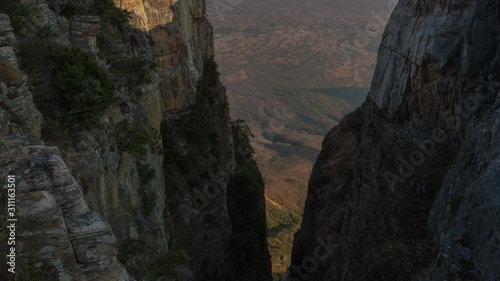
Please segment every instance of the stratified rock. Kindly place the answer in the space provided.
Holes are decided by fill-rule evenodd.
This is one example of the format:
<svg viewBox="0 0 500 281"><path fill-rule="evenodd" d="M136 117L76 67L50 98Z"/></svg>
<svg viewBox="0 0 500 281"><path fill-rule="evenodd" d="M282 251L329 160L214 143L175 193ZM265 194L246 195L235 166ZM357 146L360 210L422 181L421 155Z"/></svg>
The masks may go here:
<svg viewBox="0 0 500 281"><path fill-rule="evenodd" d="M9 17L4 14L0 14L0 76L0 103L5 114L9 115L11 119L16 120L17 125L22 127L26 134L36 137L40 137L41 133L41 129L42 115L35 107L26 75L19 70L15 50L17 41L10 23Z"/></svg>
<svg viewBox="0 0 500 281"><path fill-rule="evenodd" d="M98 52L97 43L97 36L99 31L100 25L100 20L98 16L93 16L87 15L85 16L75 16L70 19L70 29L69 38L73 45L80 48L90 54L96 57Z"/></svg>
<svg viewBox="0 0 500 281"><path fill-rule="evenodd" d="M205 17L205 1L198 0L162 1L114 1L116 5L132 12L131 27L124 12L112 6L113 1L42 1L21 1L30 12L15 18L23 22L15 29L20 49L12 48L16 40L7 18L0 22L0 42L8 45L5 64L22 78L0 72L0 127L1 177L10 172L19 175L19 195L23 202L23 219L30 222L41 221L43 230L32 223L24 235L25 241L39 240L43 248L38 268L48 270L47 275L54 279L51 270L56 270L59 280L126 280L130 275L143 280L210 281L226 279L230 272L242 281L263 281L271 278L265 233L263 185L232 185L232 191L253 189L260 200L250 208L229 218L227 186L234 179L237 162L225 89L218 79L217 65L214 60L212 28ZM72 114L56 91L58 68L63 62L56 59L68 47L78 47L98 60L99 68L115 85L114 97L89 121L83 115L71 125L64 117ZM251 218L259 226L258 251L249 260L262 260L258 265L246 266L246 258L227 260L238 253L229 249L230 242L236 247L247 246L237 238L251 237L253 233L241 233L245 228L232 232L232 223L241 223L238 218L251 212L260 215ZM40 57L26 56L38 47L49 49ZM21 57L27 76L17 69L16 55ZM74 55L85 66L88 56ZM39 233L53 228L53 232L45 237ZM26 261L34 261L34 257L26 257ZM40 111L46 120L42 123ZM100 17L87 15L97 13Z"/></svg>
<svg viewBox="0 0 500 281"><path fill-rule="evenodd" d="M53 268L54 272L47 277L63 280L132 280L122 266L116 259L116 252L114 246L116 240L108 223L103 220L101 216L90 211L83 197L82 189L69 172L61 157L57 148L41 146L24 146L0 153L2 177L5 178L7 174L16 176L16 195L18 202L18 224L23 226L20 235L20 244L25 246L18 249L24 259L24 263L38 263L43 264L44 268ZM40 244L39 249L33 249L35 256L30 256L26 249ZM19 276L24 276L23 267L19 267Z"/></svg>

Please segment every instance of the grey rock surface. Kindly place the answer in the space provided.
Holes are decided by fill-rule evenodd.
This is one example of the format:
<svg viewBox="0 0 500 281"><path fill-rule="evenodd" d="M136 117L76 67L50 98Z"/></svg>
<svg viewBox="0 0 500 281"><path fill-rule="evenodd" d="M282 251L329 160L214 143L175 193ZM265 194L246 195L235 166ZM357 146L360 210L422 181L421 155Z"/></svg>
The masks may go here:
<svg viewBox="0 0 500 281"><path fill-rule="evenodd" d="M23 25L14 31L7 16L0 14L0 65L12 70L12 76L0 71L0 175L3 180L8 172L18 175L23 220L31 222L23 237L27 244L39 240L42 248L35 251L39 255L35 270L47 269L52 280L132 280L132 276L142 280L222 280L232 266L239 266L240 260L229 263L226 258L233 233L227 206L227 187L234 175L237 164L225 88L220 84L214 58L212 26L205 17L206 1L196 0L131 1L113 1L117 7L132 11L130 22L121 22L120 13L102 1L73 1L65 3L90 5L67 19L64 15L73 13L70 9L56 11L54 1L21 1L30 11L22 17ZM115 84L115 92L109 106L97 114L97 125L92 127L79 126L78 120L67 125L53 112L63 109L54 87L54 61L20 70L15 56L23 57L15 42L31 51L40 44L40 40L57 50L69 47L78 47L92 56ZM107 14L100 17L92 16L96 3L104 3L104 13L111 13L111 24ZM261 275L271 278L270 265L264 260ZM254 277L251 265L245 265L244 270ZM267 251L266 239L262 237L260 247ZM103 44L110 44L107 50L98 50ZM131 124L128 130L123 129L123 124ZM190 258L183 262L182 253ZM51 34L44 39L38 34ZM58 275L50 275L50 270L55 270Z"/></svg>
<svg viewBox="0 0 500 281"><path fill-rule="evenodd" d="M379 52L377 65L368 98L358 113L349 114L326 138L311 177L302 227L296 235L291 268L286 280L450 280L499 280L499 222L500 203L498 182L500 154L499 116L500 78L499 1L473 1L453 0L433 1L401 0L397 5L387 25ZM322 256L319 239L332 238L326 256Z"/></svg>

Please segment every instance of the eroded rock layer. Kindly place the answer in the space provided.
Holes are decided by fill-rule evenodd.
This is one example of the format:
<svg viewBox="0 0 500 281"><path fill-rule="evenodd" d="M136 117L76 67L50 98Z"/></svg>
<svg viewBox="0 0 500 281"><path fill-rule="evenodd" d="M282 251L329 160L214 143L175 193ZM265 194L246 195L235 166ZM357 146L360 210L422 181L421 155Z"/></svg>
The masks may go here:
<svg viewBox="0 0 500 281"><path fill-rule="evenodd" d="M230 280L253 281L270 280L271 272L266 240L263 185L249 148L239 151L238 145L248 146L248 135L243 124L230 121L224 86L220 84L213 49L212 27L205 17L205 2L191 0L165 1L16 1L0 2L0 154L1 185L7 189L7 174L16 175L19 220L25 222L20 230L18 280L28 280L36 275L45 280ZM236 204L242 200L241 194L252 194L255 202L237 212ZM234 250L243 247L242 242L254 246L255 254L244 255ZM15 278L2 267L0 279ZM2 207L6 208L5 193L2 189ZM232 196L228 196L228 187L231 183ZM239 226L251 225L254 230Z"/></svg>

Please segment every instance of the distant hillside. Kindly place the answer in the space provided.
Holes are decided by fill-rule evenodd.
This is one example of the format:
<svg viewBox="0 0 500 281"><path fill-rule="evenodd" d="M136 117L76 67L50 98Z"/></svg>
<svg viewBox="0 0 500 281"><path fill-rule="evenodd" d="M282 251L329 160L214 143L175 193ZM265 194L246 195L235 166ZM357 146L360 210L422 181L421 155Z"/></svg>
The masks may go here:
<svg viewBox="0 0 500 281"><path fill-rule="evenodd" d="M325 134L346 114L357 108L366 97L376 61L376 54L385 19L388 14L387 1L330 1L324 0L298 1L270 0L243 1L238 5L232 6L226 1L207 1L208 17L214 25L216 58L220 67L222 81L227 87L232 117L246 119L255 136L252 143L256 151L256 158L265 180L268 217L268 232L274 272L283 272L289 264L293 234L298 228L305 198L308 180Z"/></svg>

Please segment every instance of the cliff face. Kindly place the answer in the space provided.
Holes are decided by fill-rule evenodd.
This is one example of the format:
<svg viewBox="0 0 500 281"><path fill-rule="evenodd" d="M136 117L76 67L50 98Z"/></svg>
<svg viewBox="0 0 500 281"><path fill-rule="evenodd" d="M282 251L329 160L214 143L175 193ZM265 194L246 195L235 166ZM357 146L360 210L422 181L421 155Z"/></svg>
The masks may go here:
<svg viewBox="0 0 500 281"><path fill-rule="evenodd" d="M241 258L231 249L240 247L241 237L248 237L247 228L232 229L232 225L248 221L265 230L264 195L260 173L257 168L246 174L256 181L240 181L242 168L254 164L251 154L240 157L233 140L236 131L245 127L230 121L224 88L218 80L217 65L213 58L212 28L204 16L205 1L106 1L11 1L0 4L1 19L0 26L1 136L5 142L1 156L1 177L14 173L18 183L19 221L39 221L41 225L26 223L20 231L22 245L40 245L33 249L19 248L22 263L21 274L29 274L32 268L26 265L38 261L34 267L39 275L62 280L156 280L162 277L171 280L269 280L271 274L265 234L257 231L251 241L258 244L256 254ZM230 205L241 198L228 195L228 184L234 192L251 192L258 203L248 206L244 213L234 213ZM244 138L237 143L248 143L248 138ZM127 13L116 7L132 11Z"/></svg>
<svg viewBox="0 0 500 281"><path fill-rule="evenodd" d="M499 280L499 250L500 225L497 218L499 210L500 140L500 86L499 1L466 1L456 0L430 1L401 0L397 5L386 28L379 51L377 66L368 98L361 108L347 116L326 137L311 177L302 227L295 237L292 265L286 280Z"/></svg>

